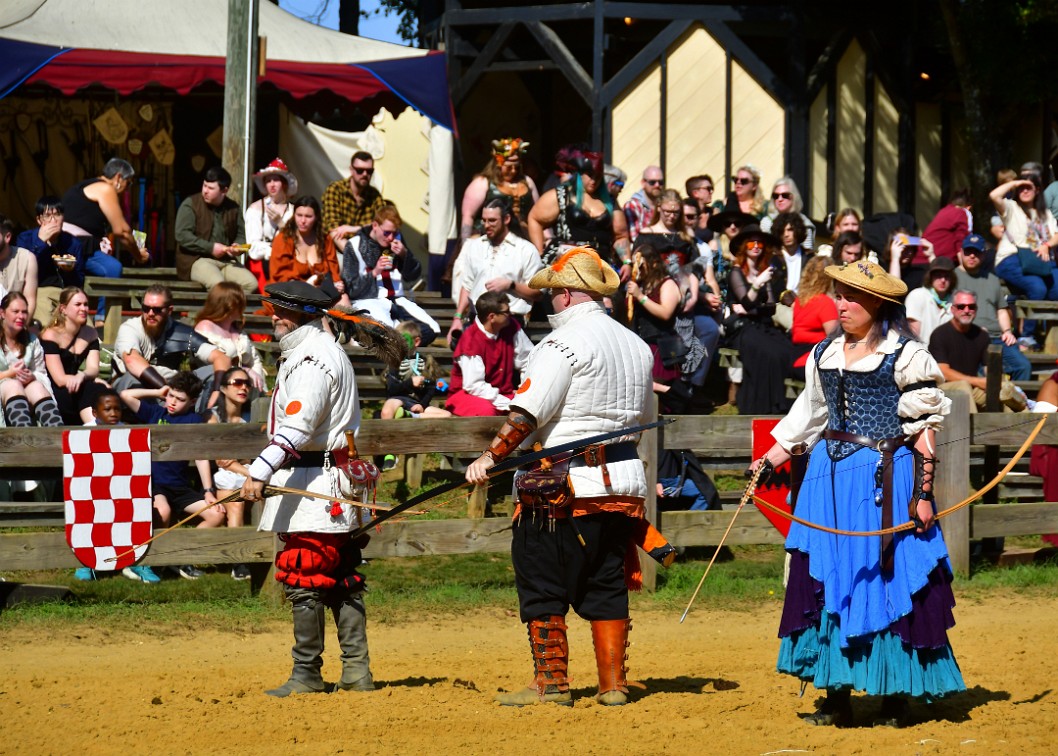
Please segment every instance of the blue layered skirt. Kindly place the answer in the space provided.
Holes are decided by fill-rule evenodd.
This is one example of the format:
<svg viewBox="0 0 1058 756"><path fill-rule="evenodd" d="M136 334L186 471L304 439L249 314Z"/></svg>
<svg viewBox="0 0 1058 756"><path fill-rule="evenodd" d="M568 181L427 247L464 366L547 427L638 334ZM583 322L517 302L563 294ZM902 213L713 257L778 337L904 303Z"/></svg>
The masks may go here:
<svg viewBox="0 0 1058 756"><path fill-rule="evenodd" d="M794 522L785 543L792 560L779 633L781 640L777 669L823 689L860 690L872 695L904 695L933 699L966 689L946 632L954 625L951 569L940 527L934 526L927 533L902 532L894 535L895 550L892 573L883 573L880 561L880 538L829 534ZM804 520L838 529L861 532L882 529L882 509L876 502L876 468L880 452L864 447L843 460L833 461L823 440L813 448L795 511ZM905 523L914 486L914 460L911 451L902 447L893 458L893 524Z"/></svg>

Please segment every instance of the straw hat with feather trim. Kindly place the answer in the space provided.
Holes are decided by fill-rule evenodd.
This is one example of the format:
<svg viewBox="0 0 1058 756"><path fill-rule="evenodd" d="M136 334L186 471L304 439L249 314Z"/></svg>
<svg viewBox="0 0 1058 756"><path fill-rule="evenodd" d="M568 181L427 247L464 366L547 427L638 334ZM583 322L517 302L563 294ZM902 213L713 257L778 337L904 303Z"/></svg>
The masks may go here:
<svg viewBox="0 0 1058 756"><path fill-rule="evenodd" d="M836 281L878 297L897 304L902 304L899 298L907 294L907 287L904 282L888 273L879 264L862 260L857 262L825 267L825 274Z"/></svg>
<svg viewBox="0 0 1058 756"><path fill-rule="evenodd" d="M569 289L590 292L603 296L611 296L618 290L620 278L613 268L601 259L594 249L586 247L575 247L568 250L551 265L537 272L527 284L534 289Z"/></svg>

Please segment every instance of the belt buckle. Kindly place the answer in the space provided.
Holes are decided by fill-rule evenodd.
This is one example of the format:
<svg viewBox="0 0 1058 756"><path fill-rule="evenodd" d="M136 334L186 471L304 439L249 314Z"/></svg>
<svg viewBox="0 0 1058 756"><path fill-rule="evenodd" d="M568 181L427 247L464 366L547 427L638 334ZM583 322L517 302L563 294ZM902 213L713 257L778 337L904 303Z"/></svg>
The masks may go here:
<svg viewBox="0 0 1058 756"><path fill-rule="evenodd" d="M586 466L593 467L597 467L603 464L602 446L594 445L588 447L584 456Z"/></svg>

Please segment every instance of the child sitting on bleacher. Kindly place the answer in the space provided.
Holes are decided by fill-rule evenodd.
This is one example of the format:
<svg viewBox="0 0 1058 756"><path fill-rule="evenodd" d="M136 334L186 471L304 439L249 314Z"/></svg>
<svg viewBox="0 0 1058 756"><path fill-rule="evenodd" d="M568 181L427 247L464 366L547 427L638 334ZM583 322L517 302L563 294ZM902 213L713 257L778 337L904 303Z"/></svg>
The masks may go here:
<svg viewBox="0 0 1058 756"><path fill-rule="evenodd" d="M389 370L386 375L386 388L387 398L380 412L381 419L391 419L409 417L415 418L422 417L433 418L450 417L451 413L430 403L439 389L443 391L446 387L438 386L443 372L435 359L429 355L424 358L415 351L414 355L403 361L397 371ZM395 329L405 337L411 350L420 349L422 338L421 327L417 321L403 321ZM390 470L396 466L396 455L386 454L382 462L382 470Z"/></svg>

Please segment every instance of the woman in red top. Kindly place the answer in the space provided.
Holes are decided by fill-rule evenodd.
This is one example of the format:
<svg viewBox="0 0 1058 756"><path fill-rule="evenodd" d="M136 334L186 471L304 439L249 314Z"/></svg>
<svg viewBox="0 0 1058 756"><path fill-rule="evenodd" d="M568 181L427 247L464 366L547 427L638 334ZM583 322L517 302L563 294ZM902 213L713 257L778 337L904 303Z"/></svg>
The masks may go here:
<svg viewBox="0 0 1058 756"><path fill-rule="evenodd" d="M793 317L791 333L795 358L790 377L801 381L805 381L805 367L811 347L821 341L836 327L838 318L836 305L830 294L833 280L824 274L824 268L835 263L829 256L817 255L807 261L802 272L798 292L798 296L793 305Z"/></svg>
<svg viewBox="0 0 1058 756"><path fill-rule="evenodd" d="M336 299L342 297L342 304L348 304L344 296L344 284L341 280L336 249L329 235L322 233L322 222L320 205L314 197L305 196L295 199L293 215L273 241L270 270L272 283L300 280L317 286Z"/></svg>

